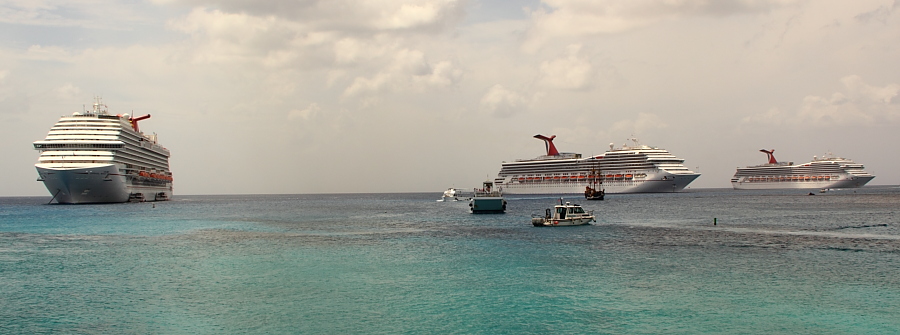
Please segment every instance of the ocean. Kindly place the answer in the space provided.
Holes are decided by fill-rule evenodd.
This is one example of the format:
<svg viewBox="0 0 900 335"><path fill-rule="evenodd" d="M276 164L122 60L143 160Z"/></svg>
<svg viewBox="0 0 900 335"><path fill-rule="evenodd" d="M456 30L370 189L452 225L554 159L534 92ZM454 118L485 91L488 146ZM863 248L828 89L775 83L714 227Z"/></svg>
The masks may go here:
<svg viewBox="0 0 900 335"><path fill-rule="evenodd" d="M594 211L599 221L589 226L533 228L529 217L555 205L557 197L509 197L506 214L469 214L467 202L438 202L441 193L284 195L177 195L169 202L92 205L46 205L50 197L0 197L0 334L635 334L900 334L900 187L869 187L807 195L807 191L736 191L728 189L694 189L672 194L609 194L604 201L567 200Z"/></svg>

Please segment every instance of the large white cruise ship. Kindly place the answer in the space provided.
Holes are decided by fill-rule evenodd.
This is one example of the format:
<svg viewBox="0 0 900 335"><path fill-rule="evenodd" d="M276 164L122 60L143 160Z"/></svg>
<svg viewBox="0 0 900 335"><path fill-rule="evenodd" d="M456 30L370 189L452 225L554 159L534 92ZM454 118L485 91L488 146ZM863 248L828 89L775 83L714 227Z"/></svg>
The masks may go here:
<svg viewBox="0 0 900 335"><path fill-rule="evenodd" d="M759 151L766 153L768 157L768 163L754 166L738 168L731 180L734 189L739 190L766 189L818 189L841 188L855 188L863 186L875 177L864 170L864 166L849 159L834 156L830 153L822 157L814 156L813 161L797 165L792 162L778 162L774 156L774 150L767 150L763 149Z"/></svg>
<svg viewBox="0 0 900 335"><path fill-rule="evenodd" d="M71 204L90 203L112 203L132 201L157 201L168 200L172 195L172 174L169 169L169 150L158 143L156 134L146 135L139 130L137 122L149 118L150 114L134 118L127 114L109 115L106 107L98 98L93 105L93 110L61 117L51 129L45 139L33 142L35 149L41 152L36 168L39 175L38 181L42 181L57 203Z"/></svg>
<svg viewBox="0 0 900 335"><path fill-rule="evenodd" d="M647 193L674 192L682 190L700 175L686 168L683 164L684 160L673 155L666 150L639 144L637 140L632 137L633 145L616 148L610 143L610 150L600 155L584 158L579 153L559 153L552 142L556 136L535 135L534 137L545 141L546 154L535 158L502 163L501 169L495 181L495 186L502 188L503 194L545 194L560 195L583 194L587 186L594 186L598 180L607 193Z"/></svg>

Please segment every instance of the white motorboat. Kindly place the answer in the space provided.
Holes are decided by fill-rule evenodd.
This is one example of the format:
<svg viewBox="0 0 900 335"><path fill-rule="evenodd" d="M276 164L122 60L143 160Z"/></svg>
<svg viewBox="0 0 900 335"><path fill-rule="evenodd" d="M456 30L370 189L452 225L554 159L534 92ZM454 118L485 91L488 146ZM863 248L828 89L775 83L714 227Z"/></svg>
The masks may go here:
<svg viewBox="0 0 900 335"><path fill-rule="evenodd" d="M548 208L544 216L532 215L532 224L537 227L551 226L572 226L585 225L596 220L593 211L585 211L580 205L568 202L554 206L552 210Z"/></svg>

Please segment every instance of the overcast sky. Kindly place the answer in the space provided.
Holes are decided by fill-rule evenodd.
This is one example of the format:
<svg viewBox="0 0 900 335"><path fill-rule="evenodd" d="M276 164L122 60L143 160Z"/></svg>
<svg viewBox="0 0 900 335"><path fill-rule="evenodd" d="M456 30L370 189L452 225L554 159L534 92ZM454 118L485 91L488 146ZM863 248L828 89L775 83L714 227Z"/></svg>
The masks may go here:
<svg viewBox="0 0 900 335"><path fill-rule="evenodd" d="M451 186L468 189L497 174L502 162L543 155L544 145L534 134L555 135L559 151L597 155L633 136L685 159L685 165L702 174L690 188L728 188L736 167L765 163L766 157L759 149L774 149L778 160L804 162L828 152L855 160L876 176L871 185L900 185L900 0L759 0L724 1L692 0L401 1L301 0L297 1L205 0L100 1L96 0L0 0L0 161L0 196L49 195L34 170L39 154L32 147L62 115L71 115L100 95L113 113L151 114L153 118L141 122L142 131L158 133L160 143L170 149L176 194L439 192Z"/></svg>

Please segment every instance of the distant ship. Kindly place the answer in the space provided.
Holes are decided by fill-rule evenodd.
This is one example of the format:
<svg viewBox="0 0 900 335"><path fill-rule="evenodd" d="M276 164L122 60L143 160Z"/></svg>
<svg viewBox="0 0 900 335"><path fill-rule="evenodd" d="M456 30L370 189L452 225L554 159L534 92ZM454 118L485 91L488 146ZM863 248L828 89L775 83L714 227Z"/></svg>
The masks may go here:
<svg viewBox="0 0 900 335"><path fill-rule="evenodd" d="M635 144L616 148L610 143L610 149L603 154L584 158L578 153L559 153L553 142L555 135L548 137L539 134L533 137L545 141L546 154L535 158L503 163L494 184L506 194L583 195L587 187L601 183L607 194L616 193L656 193L681 191L700 175L686 168L683 164L684 160L673 155L664 149L642 145L635 138L629 139Z"/></svg>
<svg viewBox="0 0 900 335"><path fill-rule="evenodd" d="M757 189L820 189L843 188L857 188L863 186L875 177L864 170L864 166L849 159L834 156L830 153L822 157L814 156L813 161L797 165L792 162L778 162L774 156L774 150L767 150L763 149L759 151L766 153L768 157L768 163L754 166L738 168L731 180L734 189L738 190Z"/></svg>
<svg viewBox="0 0 900 335"><path fill-rule="evenodd" d="M39 176L38 180L43 182L56 202L66 204L99 203L117 203L131 201L161 201L171 199L173 178L169 166L170 151L158 143L156 134L146 135L139 130L138 122L150 118L150 114L134 118L127 114L109 115L106 106L97 98L92 110L61 117L50 130L46 138L33 143L35 149L41 152L36 168Z"/></svg>

